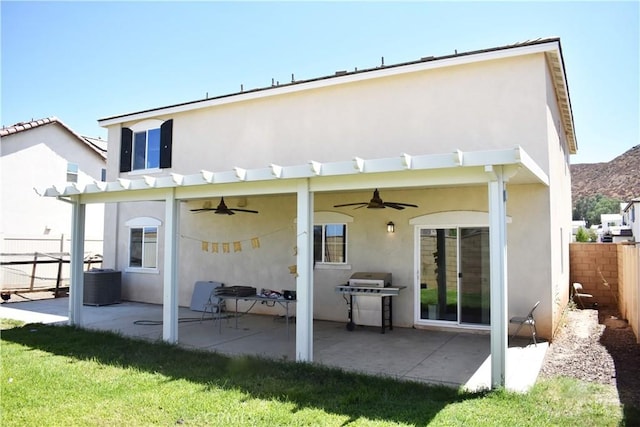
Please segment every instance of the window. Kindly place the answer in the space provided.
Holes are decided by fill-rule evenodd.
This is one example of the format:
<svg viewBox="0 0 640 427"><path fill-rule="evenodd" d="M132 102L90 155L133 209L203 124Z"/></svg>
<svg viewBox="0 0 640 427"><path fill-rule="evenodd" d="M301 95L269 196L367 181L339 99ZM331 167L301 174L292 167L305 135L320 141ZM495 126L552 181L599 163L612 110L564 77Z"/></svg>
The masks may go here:
<svg viewBox="0 0 640 427"><path fill-rule="evenodd" d="M346 247L347 249L347 228L346 224L323 224L321 225L314 225L314 262L321 263L338 263L345 264L347 261Z"/></svg>
<svg viewBox="0 0 640 427"><path fill-rule="evenodd" d="M133 164L132 169L134 170L158 168L159 164L160 138L160 129L156 128L141 132L134 133L133 138Z"/></svg>
<svg viewBox="0 0 640 427"><path fill-rule="evenodd" d="M120 172L142 171L145 170L171 167L172 147L172 136L173 120L163 121L151 119L136 124L130 128L122 127L121 133Z"/></svg>
<svg viewBox="0 0 640 427"><path fill-rule="evenodd" d="M66 181L72 183L77 183L78 181L78 164L72 163L67 163Z"/></svg>
<svg viewBox="0 0 640 427"><path fill-rule="evenodd" d="M128 268L132 270L144 271L145 270L151 270L155 271L158 267L158 230L161 222L155 218L145 217L139 217L127 221L126 224L129 228L129 253Z"/></svg>
<svg viewBox="0 0 640 427"><path fill-rule="evenodd" d="M140 228L130 228L130 244L129 267L136 268L157 268L157 227L144 227Z"/></svg>
<svg viewBox="0 0 640 427"><path fill-rule="evenodd" d="M101 171L101 180L102 182L106 182L106 178L107 172L105 168L102 168Z"/></svg>

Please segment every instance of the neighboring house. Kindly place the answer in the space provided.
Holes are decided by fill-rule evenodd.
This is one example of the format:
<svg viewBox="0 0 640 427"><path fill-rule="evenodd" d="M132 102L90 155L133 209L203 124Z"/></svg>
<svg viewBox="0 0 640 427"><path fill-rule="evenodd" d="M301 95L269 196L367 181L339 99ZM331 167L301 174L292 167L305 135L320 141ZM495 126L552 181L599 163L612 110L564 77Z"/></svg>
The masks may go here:
<svg viewBox="0 0 640 427"><path fill-rule="evenodd" d="M624 206L622 213L623 219L623 224L631 229L632 238L627 240L632 240L636 242L640 241L640 198L634 198Z"/></svg>
<svg viewBox="0 0 640 427"><path fill-rule="evenodd" d="M56 117L42 119L0 128L0 202L1 210L0 223L1 253L23 252L23 248L45 252L60 252L60 245L54 240L69 239L71 231L71 205L37 195L35 189L54 184L58 188L63 188L71 184L81 186L98 181L104 180L106 168L106 141L81 136ZM104 227L103 220L103 204L97 204L89 207L86 225L86 237L100 242L100 254ZM54 241L53 247L44 243L46 238ZM37 243L22 244L28 240ZM3 268L3 286L5 281Z"/></svg>
<svg viewBox="0 0 640 427"><path fill-rule="evenodd" d="M617 243L631 240L632 236L632 231L631 227L625 224L623 214L601 214L601 224L598 230L599 237L601 242L610 243ZM621 204L621 212L625 205Z"/></svg>
<svg viewBox="0 0 640 427"><path fill-rule="evenodd" d="M572 238L570 157L577 149L560 39L544 39L519 44L349 72L279 85L101 119L99 123L109 130L108 184L47 190L46 195L67 198L74 204L74 224L81 229L87 204L107 202L105 222L105 267L123 270L123 299L164 304L163 338L170 342L178 341L177 305L188 306L196 280L211 280L274 289L297 290L296 347L297 360L313 359L313 319L346 321L346 307L342 296L334 290L355 272L390 272L394 286L406 286L393 301L394 326L492 332L492 385L503 383L509 317L527 313L537 300L541 302L535 314L539 335L551 339L568 301L569 278L568 245ZM338 205L369 201L376 188L384 201L414 204L418 207L372 209ZM256 214L215 215L212 211L193 211L218 205L222 196L229 207L260 211ZM82 323L81 286L71 300L71 323ZM393 222L394 233L387 232L387 223Z"/></svg>

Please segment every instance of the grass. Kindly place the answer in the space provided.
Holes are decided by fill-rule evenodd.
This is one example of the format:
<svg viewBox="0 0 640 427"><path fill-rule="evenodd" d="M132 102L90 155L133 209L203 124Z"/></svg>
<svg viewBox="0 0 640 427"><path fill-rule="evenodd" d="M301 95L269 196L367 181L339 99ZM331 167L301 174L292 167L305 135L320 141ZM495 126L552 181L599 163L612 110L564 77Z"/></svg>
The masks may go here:
<svg viewBox="0 0 640 427"><path fill-rule="evenodd" d="M603 398L616 392L613 388L561 378L540 382L528 394L516 394L500 390L471 393L448 388L349 373L336 369L307 364L246 357L232 358L209 352L186 350L172 345L135 340L110 333L89 331L66 326L24 325L2 323L1 349L2 365L0 379L2 426L63 425L67 426L116 425L145 426L149 425L302 426L479 426L494 425L527 426L564 425L605 426L632 425L640 419L626 420L616 400Z"/></svg>

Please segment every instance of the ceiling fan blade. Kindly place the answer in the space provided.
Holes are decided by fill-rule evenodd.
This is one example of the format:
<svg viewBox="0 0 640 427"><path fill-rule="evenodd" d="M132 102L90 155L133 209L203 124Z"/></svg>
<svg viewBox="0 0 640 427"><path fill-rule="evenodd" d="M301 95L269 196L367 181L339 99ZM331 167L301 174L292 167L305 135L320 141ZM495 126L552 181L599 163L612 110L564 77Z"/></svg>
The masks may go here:
<svg viewBox="0 0 640 427"><path fill-rule="evenodd" d="M235 213L231 210L227 208L228 209L215 209L215 214L224 215L234 215Z"/></svg>
<svg viewBox="0 0 640 427"><path fill-rule="evenodd" d="M236 208L232 208L228 210L233 211L242 212L258 214L259 212L254 210L242 209Z"/></svg>
<svg viewBox="0 0 640 427"><path fill-rule="evenodd" d="M387 202L384 203L385 206L383 207L387 207L392 208L398 210L404 210L405 208L405 207L397 205L393 203Z"/></svg>
<svg viewBox="0 0 640 427"><path fill-rule="evenodd" d="M385 205L389 205L392 204L398 206L411 207L415 207L417 208L418 206L414 204L403 203L399 202L385 202Z"/></svg>
<svg viewBox="0 0 640 427"><path fill-rule="evenodd" d="M334 207L341 207L352 206L361 205L363 206L368 205L368 202L358 202L356 203L352 203L344 204L334 205Z"/></svg>
<svg viewBox="0 0 640 427"><path fill-rule="evenodd" d="M215 210L214 208L201 208L199 209L192 209L189 211L194 212L199 212Z"/></svg>

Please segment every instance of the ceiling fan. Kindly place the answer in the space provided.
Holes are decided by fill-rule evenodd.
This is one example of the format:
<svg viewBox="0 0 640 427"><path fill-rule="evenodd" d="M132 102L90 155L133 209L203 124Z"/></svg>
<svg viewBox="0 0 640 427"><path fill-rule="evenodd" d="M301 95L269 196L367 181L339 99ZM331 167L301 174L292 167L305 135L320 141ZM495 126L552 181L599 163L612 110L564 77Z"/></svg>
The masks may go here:
<svg viewBox="0 0 640 427"><path fill-rule="evenodd" d="M399 202L384 202L380 197L378 189L374 189L373 198L368 202L360 202L344 204L334 205L334 207L357 206L355 209L357 209L365 206L370 209L380 209L388 207L398 210L402 210L406 207L419 207L414 204L403 203Z"/></svg>
<svg viewBox="0 0 640 427"><path fill-rule="evenodd" d="M245 209L234 208L230 208L225 204L223 196L218 206L214 208L211 207L211 202L209 201L205 202L203 208L197 209L191 209L192 212L212 211L216 214L220 214L233 215L237 212L255 213L255 214L259 213L258 211Z"/></svg>

